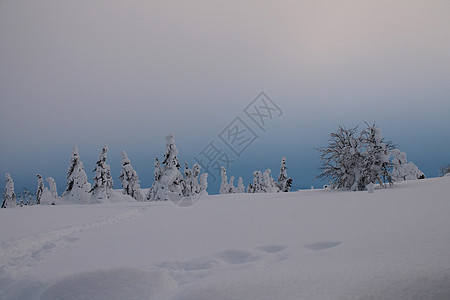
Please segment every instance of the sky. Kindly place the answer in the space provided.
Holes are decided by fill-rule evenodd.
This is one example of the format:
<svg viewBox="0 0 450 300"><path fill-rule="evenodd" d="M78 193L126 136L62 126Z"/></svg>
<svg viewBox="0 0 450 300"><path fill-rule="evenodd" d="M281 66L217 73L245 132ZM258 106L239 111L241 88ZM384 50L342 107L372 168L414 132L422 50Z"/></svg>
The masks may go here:
<svg viewBox="0 0 450 300"><path fill-rule="evenodd" d="M394 142L429 177L437 177L439 167L450 162L450 1L441 0L337 1L67 1L16 1L0 0L0 176L8 172L12 175L19 195L25 186L33 192L37 187L36 174L54 177L60 193L65 189L65 178L72 147L77 146L91 184L94 166L103 145L109 145L108 162L111 166L116 188L120 188L120 151L125 150L140 177L142 188L149 188L153 182L153 165L156 155L161 159L165 151L165 135L174 132L180 160L191 165L199 159L205 162L207 151L217 150L215 158L226 158L229 176L243 177L246 185L251 182L253 170L271 169L274 177L278 174L281 158L287 157L288 175L294 179L294 188L320 187L323 183L313 178L318 175L319 155L315 148L325 146L330 133L342 125L349 127L375 122L382 130L385 138ZM230 143L230 133L241 125L249 135L239 147ZM261 107L261 96L270 109L260 109L265 126L260 126L261 118L252 114L254 107ZM219 180L209 176L209 194L218 193Z"/></svg>

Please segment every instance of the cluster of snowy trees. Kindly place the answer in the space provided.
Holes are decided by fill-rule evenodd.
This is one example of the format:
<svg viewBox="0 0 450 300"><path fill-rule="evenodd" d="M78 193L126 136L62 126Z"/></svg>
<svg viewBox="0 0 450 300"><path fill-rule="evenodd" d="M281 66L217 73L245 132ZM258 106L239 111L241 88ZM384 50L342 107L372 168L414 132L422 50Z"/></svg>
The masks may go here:
<svg viewBox="0 0 450 300"><path fill-rule="evenodd" d="M420 171L414 163L407 161L406 154L395 148L391 142L385 142L381 131L375 124L371 125L366 123L367 127L359 133L357 127L348 129L340 126L336 132L331 133L328 146L316 149L320 152L322 173L317 177L328 180L331 188L339 188L353 190L367 190L372 191L375 183L385 186L397 181L420 179L425 178L424 173ZM166 136L166 151L162 164L157 157L154 166L154 181L148 193L144 196L141 191L139 178L130 161L125 151L121 151L122 161L122 167L119 178L123 188L122 193L131 197L138 201L149 201L168 200L172 197L185 197L203 195L207 194L207 173L200 174L201 168L199 164L194 164L191 170L186 162L184 172L180 172L181 165L178 160L178 151L173 133ZM72 203L88 204L93 203L108 203L113 190L113 182L110 166L106 163L108 147L104 146L101 151L94 170L93 186L89 183L83 164L80 159L77 146L73 148L68 167L66 187L61 197ZM264 171L253 171L253 181L246 189L241 176L235 187L233 176L228 180L225 168L221 167L221 179L220 194L239 193L265 193L288 192L292 185L292 179L287 176L286 158L282 157L280 171L277 182L273 179L270 168ZM54 205L58 199L58 195L55 180L51 177L46 178L50 188L45 187L43 177L37 173L38 185L35 202L30 193L27 189L19 198L19 205L14 190L14 183L10 174L6 174L6 184L1 208L39 204ZM450 164L440 169L441 177L450 172Z"/></svg>
<svg viewBox="0 0 450 300"><path fill-rule="evenodd" d="M227 174L225 168L221 166L221 179L220 194L240 193L245 193L246 190L248 194L249 193L266 193L289 192L290 188L292 185L292 179L287 176L286 158L283 156L281 163L280 173L278 177L278 181L275 181L271 175L271 171L272 170L268 169L262 173L261 171L254 171L253 174L254 177L253 180L246 189L243 183L242 177L239 177L237 187L234 186L234 176L230 177L230 181L228 181Z"/></svg>
<svg viewBox="0 0 450 300"><path fill-rule="evenodd" d="M14 190L14 182L10 174L8 173L5 175L6 179L6 183L1 208L7 208L19 206L32 206L36 204L38 205L41 204L54 205L57 198L56 184L53 178L49 177L46 179L49 184L50 189L44 186L44 182L42 176L39 174L36 175L38 179L38 188L36 192L36 200L32 197L31 192L27 189L24 190L23 194L19 196L18 200ZM16 202L19 200L19 203Z"/></svg>
<svg viewBox="0 0 450 300"><path fill-rule="evenodd" d="M367 189L369 185L377 183L384 187L387 184L391 184L395 181L399 181L425 178L424 173L419 170L412 162L407 162L406 158L406 154L396 149L391 142L386 142L382 136L382 132L375 124L371 125L366 123L367 127L358 134L356 127L350 129L340 126L337 131L330 134L330 140L327 147L317 148L321 156L321 166L322 172L318 177L328 180L331 188L338 188L362 191Z"/></svg>
<svg viewBox="0 0 450 300"><path fill-rule="evenodd" d="M161 165L157 156L155 161L154 182L146 196L147 201L169 200L171 196L176 197L183 197L201 195L207 194L206 190L207 186L207 173L204 173L199 177L201 167L197 164L194 164L192 169L189 169L187 162L185 164L184 177L180 170L181 166L177 158L178 152L175 143L174 135L171 133L166 138L166 151L162 165Z"/></svg>
<svg viewBox="0 0 450 300"><path fill-rule="evenodd" d="M185 162L184 177L180 171L180 165L177 158L178 152L175 143L174 135L170 134L167 138L166 153L161 166L157 157L155 163L154 182L145 198L141 192L139 179L125 151L121 151L121 170L119 178L122 184L122 194L130 196L138 201L146 201L168 200L172 196L183 197L207 194L207 173L199 175L201 167L195 163L191 170ZM61 197L72 203L88 204L93 203L108 203L113 191L113 180L111 174L111 169L107 162L108 147L104 145L94 168L93 186L88 181L88 177L84 169L84 165L80 158L77 147L73 147L67 173L66 187ZM42 175L38 174L38 186L35 203L30 193L26 194L28 201L24 204L22 196L19 205L48 204L55 204L58 199L56 184L54 179L49 176L46 180L49 184L50 189L44 186ZM3 197L2 208L17 206L17 198L14 191L14 183L10 174L6 174L6 185Z"/></svg>

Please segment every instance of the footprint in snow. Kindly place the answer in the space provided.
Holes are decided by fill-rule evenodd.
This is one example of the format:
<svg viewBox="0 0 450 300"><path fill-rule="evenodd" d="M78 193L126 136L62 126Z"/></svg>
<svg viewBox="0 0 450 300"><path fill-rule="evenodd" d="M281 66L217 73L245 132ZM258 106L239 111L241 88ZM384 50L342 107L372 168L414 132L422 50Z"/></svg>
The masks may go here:
<svg viewBox="0 0 450 300"><path fill-rule="evenodd" d="M231 249L223 252L218 255L226 262L230 264L241 264L255 261L259 259L260 257L256 255L254 255L250 252L239 250L235 250Z"/></svg>
<svg viewBox="0 0 450 300"><path fill-rule="evenodd" d="M264 246L258 247L258 249L264 252L271 254L277 253L282 251L286 248L285 246L273 245L266 245L268 246Z"/></svg>
<svg viewBox="0 0 450 300"><path fill-rule="evenodd" d="M323 241L325 242L320 242L308 245L305 245L306 248L317 251L318 250L322 250L335 247L341 244L341 242L333 241Z"/></svg>

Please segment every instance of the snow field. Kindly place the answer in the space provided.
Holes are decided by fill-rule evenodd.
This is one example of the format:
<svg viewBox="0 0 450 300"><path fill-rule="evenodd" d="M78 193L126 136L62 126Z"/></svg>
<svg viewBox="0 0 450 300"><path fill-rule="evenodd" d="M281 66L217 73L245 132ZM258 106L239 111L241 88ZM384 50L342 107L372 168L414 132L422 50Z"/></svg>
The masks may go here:
<svg viewBox="0 0 450 300"><path fill-rule="evenodd" d="M180 208L169 201L145 203L134 202L98 205L70 205L42 206L0 210L0 223L5 230L0 236L0 299L315 299L449 299L450 291L450 196L450 177L402 182L389 189L375 189L374 193L325 190L306 190L292 193L215 195L201 198L195 206Z"/></svg>

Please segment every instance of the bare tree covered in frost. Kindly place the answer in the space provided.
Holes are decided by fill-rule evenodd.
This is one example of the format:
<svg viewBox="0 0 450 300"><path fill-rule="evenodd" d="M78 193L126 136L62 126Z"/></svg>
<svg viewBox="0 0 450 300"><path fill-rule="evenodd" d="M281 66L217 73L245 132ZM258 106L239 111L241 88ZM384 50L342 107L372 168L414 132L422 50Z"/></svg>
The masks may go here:
<svg viewBox="0 0 450 300"><path fill-rule="evenodd" d="M6 183L4 192L3 197L3 202L1 208L12 208L17 206L17 202L16 197L14 190L14 182L10 174L6 173L5 175L6 179Z"/></svg>
<svg viewBox="0 0 450 300"><path fill-rule="evenodd" d="M236 193L245 193L245 185L244 185L242 177L239 177L238 181L238 185L236 189Z"/></svg>
<svg viewBox="0 0 450 300"><path fill-rule="evenodd" d="M392 183L392 179L390 173L392 166L389 160L389 153L394 148L392 143L388 142L384 142L381 130L374 125L367 125L367 128L357 136L357 127L349 129L340 126L336 132L330 134L329 146L317 149L321 155L321 165L322 173L317 177L329 180L331 188L339 188L355 190L365 190L368 184L377 182L384 186L387 183Z"/></svg>
<svg viewBox="0 0 450 300"><path fill-rule="evenodd" d="M41 202L41 198L44 191L44 182L42 176L39 174L36 175L36 176L38 179L38 188L36 192L36 203L38 206Z"/></svg>
<svg viewBox="0 0 450 300"><path fill-rule="evenodd" d="M450 173L450 164L448 164L444 166L441 166L439 170L439 174L441 177L446 175Z"/></svg>
<svg viewBox="0 0 450 300"><path fill-rule="evenodd" d="M186 164L185 174L188 177L184 179L179 170L181 167L177 157L178 153L175 143L174 134L170 133L166 138L166 151L162 165L159 162L158 158L156 158L154 176L155 180L146 197L146 199L150 201L161 200L169 200L169 196L173 195L178 197L183 196L189 196L193 194L205 194L207 185L207 176L202 176L199 181L198 176L200 172L200 166L196 164L191 171Z"/></svg>
<svg viewBox="0 0 450 300"><path fill-rule="evenodd" d="M286 159L284 156L281 161L280 174L279 174L277 186L281 192L289 192L290 189L292 185L292 178L288 177L287 174Z"/></svg>
<svg viewBox="0 0 450 300"><path fill-rule="evenodd" d="M100 154L94 170L95 174L93 179L94 183L90 192L92 192L91 201L93 203L101 203L110 198L110 192L113 186L112 178L110 172L110 167L106 163L108 148L107 146L104 146Z"/></svg>
<svg viewBox="0 0 450 300"><path fill-rule="evenodd" d="M393 167L391 176L392 176L393 181L415 180L420 179L424 179L425 177L424 173L418 169L418 167L412 162L407 162L407 158L406 153L402 152L397 149L391 150L392 158L392 163Z"/></svg>
<svg viewBox="0 0 450 300"><path fill-rule="evenodd" d="M347 128L339 126L338 131L334 132L330 134L330 140L327 147L319 148L318 150L321 154L321 159L322 163L321 168L323 171L319 176L319 178L327 179L330 183L331 188L341 188L350 189L356 181L356 177L359 176L361 167L358 165L360 161L359 145L360 145L358 137L356 135L357 128L345 129Z"/></svg>
<svg viewBox="0 0 450 300"><path fill-rule="evenodd" d="M125 151L121 151L122 161L121 160L122 166L121 172L119 178L122 182L123 192L124 195L128 195L132 197L138 201L143 201L143 196L141 193L139 181L137 173L132 166L128 157Z"/></svg>
<svg viewBox="0 0 450 300"><path fill-rule="evenodd" d="M87 181L87 176L84 170L84 164L80 161L77 147L73 147L68 169L67 176L67 185L65 190L62 196L64 197L67 196L69 201L77 203L88 204L89 198L88 198L91 185Z"/></svg>
<svg viewBox="0 0 450 300"><path fill-rule="evenodd" d="M390 142L385 142L383 138L382 131L375 124L371 125L366 123L367 127L361 134L361 139L363 150L362 154L364 158L365 182L364 190L367 184L377 182L383 186L387 183L392 184L391 172L392 168L390 161L390 151L394 149L394 145Z"/></svg>

